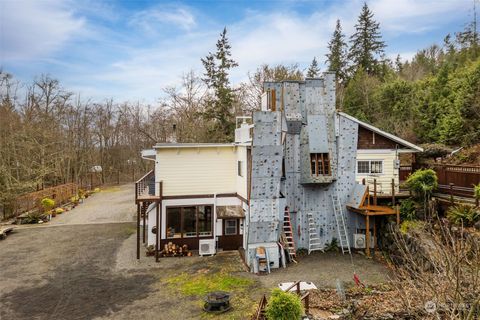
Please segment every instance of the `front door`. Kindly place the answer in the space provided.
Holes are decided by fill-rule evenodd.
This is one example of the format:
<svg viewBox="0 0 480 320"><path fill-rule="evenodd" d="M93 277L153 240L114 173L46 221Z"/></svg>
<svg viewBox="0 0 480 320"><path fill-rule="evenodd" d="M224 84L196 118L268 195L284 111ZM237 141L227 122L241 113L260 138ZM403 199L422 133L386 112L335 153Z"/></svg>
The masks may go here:
<svg viewBox="0 0 480 320"><path fill-rule="evenodd" d="M243 240L243 236L240 232L240 227L241 219L224 219L222 224L223 228L222 236L219 237L219 247L225 250L238 250L242 245Z"/></svg>

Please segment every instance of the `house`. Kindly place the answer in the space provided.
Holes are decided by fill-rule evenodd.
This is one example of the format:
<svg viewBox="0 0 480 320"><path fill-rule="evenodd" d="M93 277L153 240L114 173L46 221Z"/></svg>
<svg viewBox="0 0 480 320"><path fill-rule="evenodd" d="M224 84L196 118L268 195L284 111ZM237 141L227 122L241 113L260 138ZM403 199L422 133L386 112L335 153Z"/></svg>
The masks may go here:
<svg viewBox="0 0 480 320"><path fill-rule="evenodd" d="M257 247L266 247L273 257L272 267L278 267L278 242L283 233L289 249L307 248L311 251L321 249L335 238L341 238L341 247L349 247L356 234L367 233L367 241L371 230L369 211L376 210L375 215L396 213L389 207L364 207L366 197L370 199L368 184L373 180L378 194L390 194L398 190L399 173L398 154L421 152L421 148L352 117L335 109L335 82L333 73L325 73L322 78L265 83L261 111L254 112L251 124L245 118L237 126L234 143L162 143L142 152L142 157L155 162L155 169L136 182L137 226L137 258L140 254L140 238L149 245L156 245L157 251L169 242L197 249L205 244L218 250L244 249L246 263L251 264ZM343 226L338 224L338 216L343 217Z"/></svg>

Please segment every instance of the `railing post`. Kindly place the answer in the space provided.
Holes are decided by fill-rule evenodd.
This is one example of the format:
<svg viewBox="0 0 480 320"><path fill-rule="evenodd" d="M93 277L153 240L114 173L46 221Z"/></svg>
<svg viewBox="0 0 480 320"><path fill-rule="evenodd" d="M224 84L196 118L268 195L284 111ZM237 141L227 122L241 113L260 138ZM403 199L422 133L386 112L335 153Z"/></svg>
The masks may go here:
<svg viewBox="0 0 480 320"><path fill-rule="evenodd" d="M454 204L453 189L454 183L449 183L449 189L450 197L450 201L452 205Z"/></svg>
<svg viewBox="0 0 480 320"><path fill-rule="evenodd" d="M374 205L377 205L377 183L375 178L374 181Z"/></svg>

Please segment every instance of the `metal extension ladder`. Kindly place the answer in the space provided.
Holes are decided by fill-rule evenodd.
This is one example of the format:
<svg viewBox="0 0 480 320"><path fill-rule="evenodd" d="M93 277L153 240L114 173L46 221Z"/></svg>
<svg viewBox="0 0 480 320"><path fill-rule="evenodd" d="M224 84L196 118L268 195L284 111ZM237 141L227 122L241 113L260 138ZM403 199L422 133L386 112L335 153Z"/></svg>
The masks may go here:
<svg viewBox="0 0 480 320"><path fill-rule="evenodd" d="M351 254L351 251L345 223L345 218L343 213L342 206L336 191L332 195L332 200L335 219L339 238L339 243L343 254L347 253Z"/></svg>
<svg viewBox="0 0 480 320"><path fill-rule="evenodd" d="M315 224L313 214L308 212L307 216L308 220L309 241L308 254L309 254L314 251L323 251L323 246L319 237L317 233L317 229Z"/></svg>

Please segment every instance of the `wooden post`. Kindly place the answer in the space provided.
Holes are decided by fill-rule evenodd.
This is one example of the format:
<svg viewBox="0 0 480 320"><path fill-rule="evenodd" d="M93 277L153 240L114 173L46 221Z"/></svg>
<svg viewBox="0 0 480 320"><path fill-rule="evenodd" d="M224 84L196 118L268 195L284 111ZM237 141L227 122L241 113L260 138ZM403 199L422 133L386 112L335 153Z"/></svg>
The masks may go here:
<svg viewBox="0 0 480 320"><path fill-rule="evenodd" d="M156 209L156 231L155 238L156 236L155 249L155 257L157 263L159 260L159 235L160 231L159 224L159 207L161 204L161 199L159 203L157 200Z"/></svg>
<svg viewBox="0 0 480 320"><path fill-rule="evenodd" d="M396 211L397 225L401 224L400 223L400 214L399 205L396 205Z"/></svg>
<svg viewBox="0 0 480 320"><path fill-rule="evenodd" d="M146 237L146 218L148 207L147 203L143 203L142 213L143 215L143 229L142 227L143 235L143 243L145 243Z"/></svg>
<svg viewBox="0 0 480 320"><path fill-rule="evenodd" d="M366 189L367 193L367 207L370 206L370 198L369 187L368 185Z"/></svg>
<svg viewBox="0 0 480 320"><path fill-rule="evenodd" d="M377 205L377 183L375 178L374 181L374 197L373 201L374 205Z"/></svg>
<svg viewBox="0 0 480 320"><path fill-rule="evenodd" d="M120 170L117 170L117 185L120 185Z"/></svg>
<svg viewBox="0 0 480 320"><path fill-rule="evenodd" d="M137 203L137 249L136 251L137 255L137 259L140 259L140 203Z"/></svg>
<svg viewBox="0 0 480 320"><path fill-rule="evenodd" d="M376 241L377 237L376 232L376 218L377 217L373 216L373 232L374 248L373 246L374 253L376 250ZM367 243L368 245L370 244L368 243Z"/></svg>
<svg viewBox="0 0 480 320"><path fill-rule="evenodd" d="M364 177L362 180L362 184L365 185L366 184L366 180Z"/></svg>
<svg viewBox="0 0 480 320"><path fill-rule="evenodd" d="M395 206L395 180L396 179L392 178L392 206Z"/></svg>
<svg viewBox="0 0 480 320"><path fill-rule="evenodd" d="M367 212L366 217L366 253L367 257L370 257L370 232L369 227L370 229L369 220L369 216Z"/></svg>
<svg viewBox="0 0 480 320"><path fill-rule="evenodd" d="M452 205L454 204L453 191L453 189L454 183L449 183L449 189L450 197L450 201Z"/></svg>

